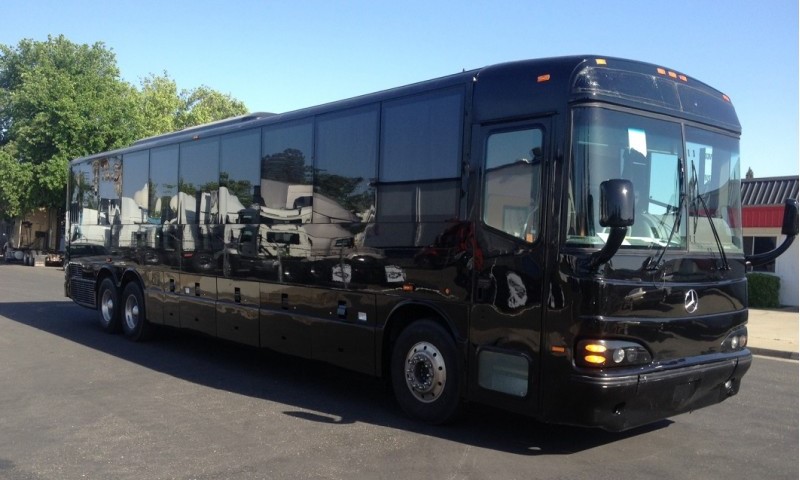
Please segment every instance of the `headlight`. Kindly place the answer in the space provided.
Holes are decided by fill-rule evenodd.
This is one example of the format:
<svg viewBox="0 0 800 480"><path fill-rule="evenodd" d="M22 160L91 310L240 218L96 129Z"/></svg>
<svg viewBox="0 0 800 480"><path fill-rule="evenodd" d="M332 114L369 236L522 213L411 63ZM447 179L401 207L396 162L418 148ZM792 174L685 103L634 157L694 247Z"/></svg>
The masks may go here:
<svg viewBox="0 0 800 480"><path fill-rule="evenodd" d="M748 339L747 332L747 328L740 328L730 334L722 343L722 351L727 352L740 351L746 348Z"/></svg>
<svg viewBox="0 0 800 480"><path fill-rule="evenodd" d="M576 353L576 363L583 366L592 367L618 367L648 364L652 362L652 357L645 347L634 342L617 340L599 340L590 339L580 341L577 346Z"/></svg>

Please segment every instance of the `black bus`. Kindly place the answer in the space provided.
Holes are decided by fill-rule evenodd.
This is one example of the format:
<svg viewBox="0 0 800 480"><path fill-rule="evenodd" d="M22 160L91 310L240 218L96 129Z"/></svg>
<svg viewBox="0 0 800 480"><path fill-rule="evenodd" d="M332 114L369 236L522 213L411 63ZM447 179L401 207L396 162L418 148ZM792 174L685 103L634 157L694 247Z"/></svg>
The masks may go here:
<svg viewBox="0 0 800 480"><path fill-rule="evenodd" d="M411 416L434 424L449 421L467 401L488 404L551 422L623 430L720 402L735 394L752 361L747 345L747 270L751 263L769 261L780 252L749 258L742 251L739 146L740 125L729 97L684 74L654 65L609 57L577 56L506 63L284 114L257 113L138 141L125 148L71 161L68 192L68 257L65 267L65 293L80 305L97 310L101 328L141 342L159 325L195 330L215 337L329 363L390 380L400 407ZM785 231L792 240L797 230L797 205L787 204Z"/></svg>

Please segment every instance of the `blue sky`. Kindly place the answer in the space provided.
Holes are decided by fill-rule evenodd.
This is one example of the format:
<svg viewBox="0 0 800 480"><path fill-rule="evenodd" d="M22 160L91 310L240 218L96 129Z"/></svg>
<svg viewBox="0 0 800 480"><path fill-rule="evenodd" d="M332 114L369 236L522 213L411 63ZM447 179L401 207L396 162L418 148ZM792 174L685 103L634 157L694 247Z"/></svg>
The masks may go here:
<svg viewBox="0 0 800 480"><path fill-rule="evenodd" d="M76 44L101 42L114 51L124 79L135 84L150 73L168 73L182 89L206 85L242 100L251 111L281 112L398 86L504 61L572 54L598 54L643 60L676 70L714 86L733 98L744 130L741 145L743 172L751 166L758 177L798 174L798 0L678 0L662 1L606 0L602 1L548 0L470 2L405 0L398 2L364 1L146 0L4 0L0 20L0 44L15 46L23 37L43 41L50 35L63 34Z"/></svg>

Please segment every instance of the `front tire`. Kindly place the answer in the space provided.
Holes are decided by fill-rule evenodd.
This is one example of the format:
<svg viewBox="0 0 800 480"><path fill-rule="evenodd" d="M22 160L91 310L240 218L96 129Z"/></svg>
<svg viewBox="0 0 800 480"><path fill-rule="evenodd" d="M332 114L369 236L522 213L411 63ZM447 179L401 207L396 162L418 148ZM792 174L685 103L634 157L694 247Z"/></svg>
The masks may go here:
<svg viewBox="0 0 800 480"><path fill-rule="evenodd" d="M115 284L111 278L105 278L101 283L98 292L98 303L97 308L100 327L107 333L116 333L120 330L121 322L120 317L119 294Z"/></svg>
<svg viewBox="0 0 800 480"><path fill-rule="evenodd" d="M127 284L123 290L122 299L122 327L124 335L129 339L136 342L148 340L152 335L153 327L148 321L146 317L145 305L141 287L134 281Z"/></svg>
<svg viewBox="0 0 800 480"><path fill-rule="evenodd" d="M391 364L391 379L396 399L405 413L411 417L432 424L442 424L453 420L459 412L461 405L461 365L453 337L440 325L430 320L422 320L414 323L402 331L394 345Z"/></svg>

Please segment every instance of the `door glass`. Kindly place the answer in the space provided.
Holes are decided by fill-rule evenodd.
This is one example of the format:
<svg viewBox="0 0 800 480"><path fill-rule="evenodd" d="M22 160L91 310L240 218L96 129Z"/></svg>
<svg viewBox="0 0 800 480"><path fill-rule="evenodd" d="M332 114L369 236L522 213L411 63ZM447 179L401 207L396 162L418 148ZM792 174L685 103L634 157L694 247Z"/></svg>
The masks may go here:
<svg viewBox="0 0 800 480"><path fill-rule="evenodd" d="M541 205L540 193L542 153L542 130L537 128L529 128L524 130L504 131L491 134L487 139L486 169L484 189L483 219L485 224L530 243L537 239L540 231Z"/></svg>

